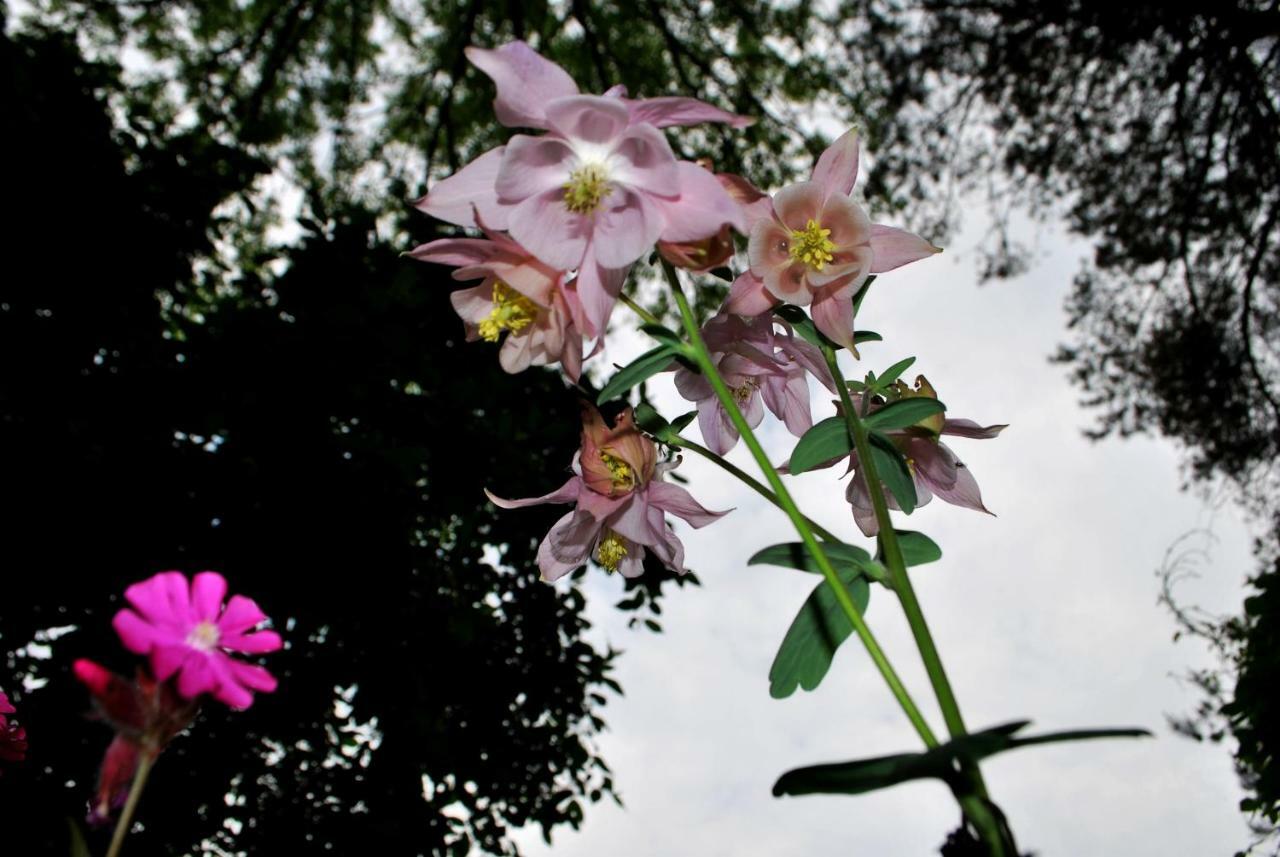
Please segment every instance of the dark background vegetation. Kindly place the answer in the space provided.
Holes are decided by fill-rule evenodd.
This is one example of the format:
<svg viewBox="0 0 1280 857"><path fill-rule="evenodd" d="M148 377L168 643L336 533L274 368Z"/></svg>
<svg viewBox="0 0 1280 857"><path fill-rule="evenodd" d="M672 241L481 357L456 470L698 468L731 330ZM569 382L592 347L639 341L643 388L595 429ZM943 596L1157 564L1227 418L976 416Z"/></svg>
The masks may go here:
<svg viewBox="0 0 1280 857"><path fill-rule="evenodd" d="M866 191L873 211L891 209L937 242L965 222L965 203L984 198L996 225L984 246L983 273L996 278L1024 270L1032 259L1004 228L1013 213L1063 218L1098 248L1073 285L1061 359L1097 417L1096 434L1160 433L1182 444L1190 483L1228 482L1260 526L1254 592L1241 616L1180 621L1218 647L1223 666L1197 674L1206 704L1177 723L1186 733L1230 742L1260 834L1280 821L1280 775L1275 771L1280 497L1280 16L1274 2L1223 2L1192 14L1170 4L927 1L913 6L861 0L824 13L814 5L666 0L555 3L353 0L51 0L7 8L0 60L10 218L0 299L0 470L4 495L0 686L13 693L32 738L29 762L0 778L0 805L32 838L28 853L66 853L67 818L81 818L108 729L84 719L87 697L67 676L71 658L87 655L129 669L108 625L124 586L164 568L217 568L275 618L291 647L270 659L282 688L242 715L213 709L166 753L149 788L132 854L192 853L214 845L234 853L512 853L511 826L575 824L613 785L595 746L615 655L584 643L583 597L537 583L531 557L554 508L495 518L479 486L519 497L544 492L575 446L576 396L551 372L504 376L482 345L466 346L448 303L448 272L398 257L439 229L406 203L503 136L490 116L491 84L464 61L462 47L525 37L596 93L620 81L638 95L694 94L762 120L746 133L703 128L680 136L682 150L771 187L807 165L826 140L795 129L808 106L860 125L876 158ZM654 574L624 604L652 621L666 578Z"/></svg>

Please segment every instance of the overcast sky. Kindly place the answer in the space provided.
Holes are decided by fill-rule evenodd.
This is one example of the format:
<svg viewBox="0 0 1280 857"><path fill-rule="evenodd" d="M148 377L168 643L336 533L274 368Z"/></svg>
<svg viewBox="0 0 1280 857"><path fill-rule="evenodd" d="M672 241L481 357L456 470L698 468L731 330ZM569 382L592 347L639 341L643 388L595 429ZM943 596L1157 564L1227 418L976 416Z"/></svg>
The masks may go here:
<svg viewBox="0 0 1280 857"><path fill-rule="evenodd" d="M1142 438L1091 444L1080 433L1093 419L1049 355L1066 334L1062 300L1088 246L1059 232L1041 232L1035 265L1017 280L978 286L971 251L981 223L942 255L881 277L862 308L858 327L880 331L887 342L865 346L863 360L877 371L910 354L953 416L1012 425L999 439L948 441L977 477L993 518L935 501L899 525L925 531L943 547L943 561L917 569L912 576L971 729L1031 718L1034 730L1143 726L1158 736L1015 750L983 764L991 793L1008 815L1022 847L1050 857L1085 855L1229 855L1249 840L1236 805L1241 796L1225 747L1194 743L1169 732L1164 715L1189 711L1199 698L1175 676L1209 660L1198 643L1172 643L1173 621L1157 603L1157 570L1171 544L1186 532L1211 525L1218 540L1199 578L1179 590L1186 599L1217 611L1239 610L1244 577L1253 570L1247 529L1230 506L1218 509L1180 489L1179 451L1166 441ZM676 523L704 587L674 593L665 602L663 635L626 629L627 615L613 609L622 583L595 569L585 581L596 642L624 649L616 674L627 696L613 696L604 714L610 727L599 743L627 807L590 806L581 831L558 831L549 849L533 830L520 839L528 855L912 855L934 853L958 819L954 802L941 784L914 783L859 797L772 798L769 788L781 772L798 765L920 749L914 733L854 636L845 643L820 688L781 701L769 698L767 674L777 646L815 580L800 572L745 563L762 546L795 538L783 514L695 458L682 466L694 494L708 507L737 511L701 532ZM867 618L939 735L945 732L901 611L889 593L876 588ZM789 480L806 514L861 545L834 469ZM776 461L786 458L794 439L767 416L764 441ZM650 385L668 417L688 409L667 382ZM608 359L622 362L640 346L611 345ZM740 443L730 457L752 473L755 467ZM834 412L822 397L815 417Z"/></svg>

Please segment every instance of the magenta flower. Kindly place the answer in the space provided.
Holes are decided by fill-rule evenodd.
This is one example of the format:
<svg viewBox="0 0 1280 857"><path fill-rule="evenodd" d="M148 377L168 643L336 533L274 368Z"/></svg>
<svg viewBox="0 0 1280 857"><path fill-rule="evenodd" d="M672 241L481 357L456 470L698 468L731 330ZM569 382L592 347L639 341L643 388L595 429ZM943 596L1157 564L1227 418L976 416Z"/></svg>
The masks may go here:
<svg viewBox="0 0 1280 857"><path fill-rule="evenodd" d="M564 70L541 57L521 41L494 50L468 49L468 57L497 84L495 113L502 124L547 130L542 136L515 135L508 144L486 153L434 187L416 206L433 217L466 226L475 226L477 216L495 228L504 230L553 270L578 270L576 286L584 313L579 325L587 336L600 337L630 265L650 250L659 239L669 242L698 241L717 234L725 224L745 230L742 208L710 173L693 163L677 161L659 127L723 120L739 125L745 120L690 98L628 99L620 86L601 96L582 95Z"/></svg>
<svg viewBox="0 0 1280 857"><path fill-rule="evenodd" d="M100 769L95 797L90 805L88 820L91 825L107 824L114 812L123 806L143 752L155 759L172 739L192 722L198 708L197 702L182 699L169 682L158 682L140 668L135 681L111 672L93 661L81 659L72 664L74 675L93 695L96 713L115 729L116 734L106 751Z"/></svg>
<svg viewBox="0 0 1280 857"><path fill-rule="evenodd" d="M15 722L11 722L7 716L15 714L16 710L5 693L0 690L0 760L8 762L21 762L25 757L28 745L25 729Z"/></svg>
<svg viewBox="0 0 1280 857"><path fill-rule="evenodd" d="M610 428L593 406L584 404L582 446L573 463L573 476L556 491L540 497L515 500L502 499L485 490L490 500L502 508L516 508L545 503L575 503L577 508L557 520L540 545L537 556L543 579L550 582L583 565L591 558L610 572L619 571L626 577L637 577L643 572L643 561L648 549L668 568L683 574L684 547L665 519L665 513L675 514L695 527L703 527L726 513L706 510L678 485L661 481L662 474L675 465L657 464L655 444L636 429L630 408L624 411Z"/></svg>
<svg viewBox="0 0 1280 857"><path fill-rule="evenodd" d="M834 393L835 384L818 349L794 337L789 329L777 333L773 319L764 314L748 320L723 311L707 322L703 329L703 336L720 373L733 392L738 406L752 429L763 420L764 406L785 423L788 430L799 438L812 426L808 378L810 373ZM675 384L681 396L696 403L701 432L708 448L720 455L727 453L738 441L739 435L704 375L682 368L675 373Z"/></svg>
<svg viewBox="0 0 1280 857"><path fill-rule="evenodd" d="M253 630L268 619L253 600L236 594L223 607L228 585L223 576L213 571L198 572L189 585L185 574L168 570L127 588L124 596L133 609L121 609L112 622L125 647L138 654L149 655L156 680L163 682L176 675L178 692L189 700L207 692L232 708L248 708L254 699L251 691L273 692L277 682L264 668L232 658L228 653L259 654L275 651L282 647L281 637L272 630Z"/></svg>
<svg viewBox="0 0 1280 857"><path fill-rule="evenodd" d="M856 132L851 130L835 141L819 158L811 180L783 188L773 198L773 217L757 219L751 228L748 250L750 270L739 277L730 295L729 311L751 316L769 309L777 300L800 306L810 306L815 325L833 341L853 351L853 296L870 273L882 273L941 251L925 240L901 229L872 223L862 208L849 197L858 173L859 142Z"/></svg>
<svg viewBox="0 0 1280 857"><path fill-rule="evenodd" d="M970 470L940 439L941 434L980 439L995 438L1007 425L982 426L967 419L948 419L942 414L936 414L916 425L900 430L886 432L907 460L917 495L917 506L926 505L934 495L951 504L991 514L983 503L978 485ZM868 536L877 535L878 526L870 496L855 453L850 456L849 471L854 474L846 490L846 498L852 507L854 519L861 531ZM917 376L914 391L900 382L895 386L901 397L924 396L935 398L934 390L923 376ZM900 508L891 492L884 491L890 509Z"/></svg>
<svg viewBox="0 0 1280 857"><path fill-rule="evenodd" d="M583 337L573 318L581 315L580 303L575 314L576 290L566 289L565 274L543 264L504 234L486 231L487 239L441 239L415 248L407 254L422 261L459 266L453 273L454 280L484 279L479 286L454 292L450 297L456 312L464 320L468 342L480 339L496 343L505 334L498 360L507 373L517 373L531 366L562 364L567 375L575 382L580 375L583 358Z"/></svg>

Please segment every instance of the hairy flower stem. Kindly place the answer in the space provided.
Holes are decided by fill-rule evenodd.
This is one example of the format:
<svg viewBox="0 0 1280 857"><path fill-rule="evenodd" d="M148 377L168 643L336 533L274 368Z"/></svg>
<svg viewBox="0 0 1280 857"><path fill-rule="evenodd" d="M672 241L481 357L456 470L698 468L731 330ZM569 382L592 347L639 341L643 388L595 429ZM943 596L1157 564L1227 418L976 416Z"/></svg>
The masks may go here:
<svg viewBox="0 0 1280 857"><path fill-rule="evenodd" d="M842 412L854 445L862 477L866 483L878 524L880 542L893 589L899 598L943 715L948 731L953 738L965 735L967 731L953 690L912 585L885 499L883 486L876 471L868 433L852 402L847 384L839 367L836 350L824 344L822 350L839 392ZM977 829L993 855L1016 857L1016 852L1010 854L1005 843L1008 835L987 806L987 790L977 763L967 762L962 765L974 792L970 797L960 799L966 814Z"/></svg>
<svg viewBox="0 0 1280 857"><path fill-rule="evenodd" d="M114 831L106 857L119 857L124 840L131 826L133 817L154 760L153 752L144 745L139 754L139 763L123 808Z"/></svg>
<svg viewBox="0 0 1280 857"><path fill-rule="evenodd" d="M696 320L673 267L664 258L662 266L680 312L684 328L693 348L693 358L715 392L726 412L759 466L777 499L778 504L788 516L869 654L911 723L927 747L937 746L938 740L893 668L818 542L807 519L800 511L738 407L733 395L719 374L702 337Z"/></svg>

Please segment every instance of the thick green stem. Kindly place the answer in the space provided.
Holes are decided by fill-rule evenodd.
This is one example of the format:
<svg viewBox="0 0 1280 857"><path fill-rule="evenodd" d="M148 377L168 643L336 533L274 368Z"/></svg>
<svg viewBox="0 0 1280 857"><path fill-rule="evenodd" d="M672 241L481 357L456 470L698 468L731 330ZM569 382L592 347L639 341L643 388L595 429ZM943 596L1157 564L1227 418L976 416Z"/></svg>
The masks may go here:
<svg viewBox="0 0 1280 857"><path fill-rule="evenodd" d="M124 840L132 824L132 818L135 812L155 758L149 747L145 745L140 749L138 766L123 808L114 831L106 857L118 857L122 848Z"/></svg>
<svg viewBox="0 0 1280 857"><path fill-rule="evenodd" d="M780 507L787 514L863 644L911 723L928 747L938 746L937 739L890 663L818 542L808 521L800 511L738 407L733 395L720 375L703 340L695 318L674 269L663 259L662 265L680 312L683 324L694 350L693 357L760 468Z"/></svg>
<svg viewBox="0 0 1280 857"><path fill-rule="evenodd" d="M889 513L882 484L876 471L868 432L853 404L834 349L823 345L823 353L837 387L845 420L852 438L861 476L865 481L878 524L879 538L893 589L899 597L951 737L960 737L967 731L953 690L913 587ZM963 767L973 786L974 795L961 799L962 807L994 855L1008 854L1003 827L986 806L987 790L980 770L976 763L964 763Z"/></svg>

